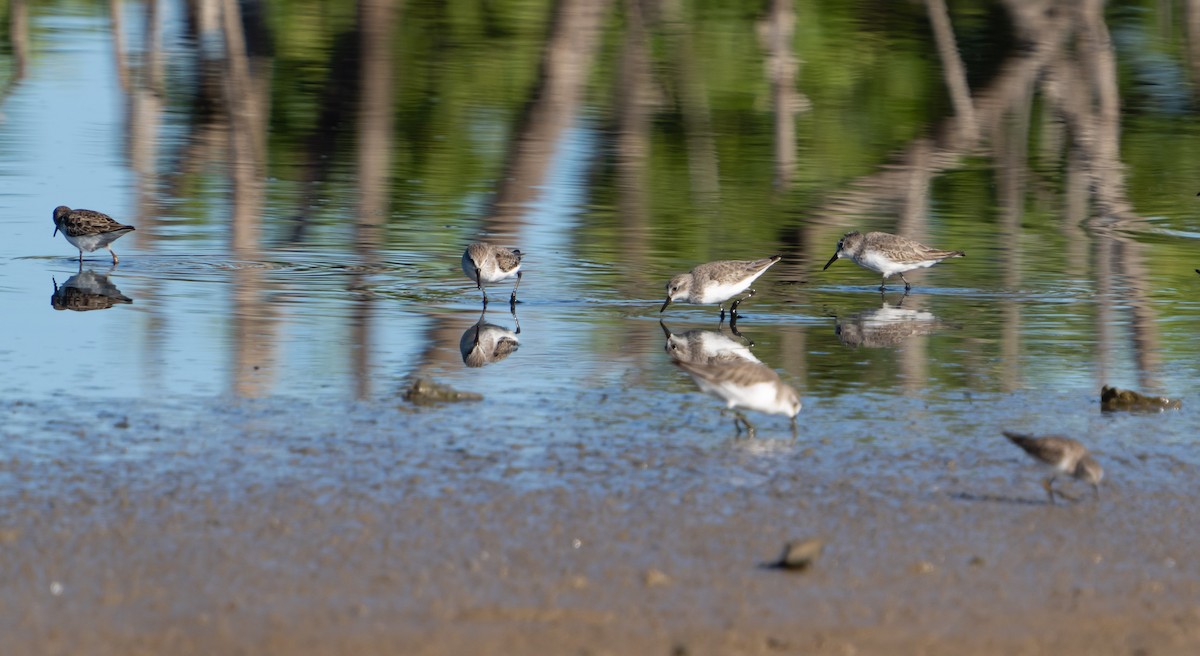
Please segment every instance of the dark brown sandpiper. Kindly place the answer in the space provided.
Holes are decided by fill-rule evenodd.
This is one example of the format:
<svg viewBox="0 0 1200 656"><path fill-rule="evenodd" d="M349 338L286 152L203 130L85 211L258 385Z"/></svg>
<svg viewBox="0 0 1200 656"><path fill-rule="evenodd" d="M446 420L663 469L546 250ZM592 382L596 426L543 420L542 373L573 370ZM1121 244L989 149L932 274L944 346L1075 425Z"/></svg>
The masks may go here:
<svg viewBox="0 0 1200 656"><path fill-rule="evenodd" d="M736 320L738 305L756 293L749 286L770 267L782 258L778 255L769 257L751 261L723 260L697 265L688 273L675 275L667 285L667 297L660 310L660 314L674 301L684 301L694 304L720 303L720 320L724 320L725 314L724 303L749 288L749 293L744 297L734 301L730 310L732 320Z"/></svg>
<svg viewBox="0 0 1200 656"><path fill-rule="evenodd" d="M886 289L886 280L893 275L900 275L907 291L912 287L903 276L904 272L919 268L927 268L945 259L965 256L964 251L952 251L933 248L902 236L881 232L862 233L854 231L845 234L838 243L836 252L823 268L825 270L840 258L849 258L861 267L883 274L880 291Z"/></svg>
<svg viewBox="0 0 1200 656"><path fill-rule="evenodd" d="M100 248L105 248L111 253L113 265L119 263L119 258L111 246L112 242L136 228L121 224L104 213L85 209L72 209L66 206L59 206L52 212L55 226L54 237L60 230L70 244L79 249L79 261L82 266L84 251L92 252Z"/></svg>
<svg viewBox="0 0 1200 656"><path fill-rule="evenodd" d="M520 270L522 255L520 250L506 248L482 242L477 242L469 244L462 257L462 269L469 279L476 283L478 288L483 294L483 303L486 308L488 298L484 287L485 283L495 283L516 276L517 280L510 298L510 305L514 305L522 274Z"/></svg>
<svg viewBox="0 0 1200 656"><path fill-rule="evenodd" d="M1037 461L1045 466L1052 468L1053 472L1043 483L1051 504L1055 504L1055 494L1052 484L1059 474L1067 474L1092 485L1096 499L1099 500L1099 484L1103 477L1103 470L1099 463L1091 457L1083 444L1071 438L1060 436L1035 437L1003 430L1004 435Z"/></svg>

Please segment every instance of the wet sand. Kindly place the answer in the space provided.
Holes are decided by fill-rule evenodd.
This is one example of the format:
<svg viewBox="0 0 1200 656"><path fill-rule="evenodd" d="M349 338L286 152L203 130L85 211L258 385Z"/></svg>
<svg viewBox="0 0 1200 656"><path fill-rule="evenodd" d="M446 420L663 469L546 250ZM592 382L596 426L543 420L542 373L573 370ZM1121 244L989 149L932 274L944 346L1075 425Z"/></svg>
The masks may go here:
<svg viewBox="0 0 1200 656"><path fill-rule="evenodd" d="M847 443L809 431L795 442L768 436L750 441L712 435L730 426L691 396L698 425L661 424L653 434L637 433L641 416L610 413L609 431L581 420L567 429L529 428L541 419L514 411L480 435L458 421L467 407L347 409L321 418L314 407L250 407L220 419L163 408L131 418L82 409L45 421L49 407L12 406L0 474L5 496L0 519L0 629L9 654L442 654L479 653L681 654L1195 654L1200 647L1200 526L1193 464L1151 451L1108 444L1104 498L1096 505L1086 485L1065 486L1082 497L1078 503L1047 506L1038 475L1014 448L980 438L947 448L935 441ZM812 570L794 573L764 568L787 540L820 536L828 543ZM604 415L607 396L561 400ZM315 416L302 427L286 426L296 410Z"/></svg>

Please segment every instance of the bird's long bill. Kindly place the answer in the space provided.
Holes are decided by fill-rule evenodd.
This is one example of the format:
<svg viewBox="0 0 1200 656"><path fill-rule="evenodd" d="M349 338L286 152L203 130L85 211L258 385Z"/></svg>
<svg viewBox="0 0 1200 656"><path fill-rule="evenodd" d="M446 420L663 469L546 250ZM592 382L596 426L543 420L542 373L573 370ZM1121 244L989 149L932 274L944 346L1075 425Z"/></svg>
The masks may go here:
<svg viewBox="0 0 1200 656"><path fill-rule="evenodd" d="M660 309L660 313L664 311L670 304L672 300L669 295Z"/></svg>
<svg viewBox="0 0 1200 656"><path fill-rule="evenodd" d="M835 253L827 263L823 266L823 271L827 269L835 262L839 259L839 253Z"/></svg>
<svg viewBox="0 0 1200 656"><path fill-rule="evenodd" d="M56 236L58 231L59 231L59 226L56 224L54 231L52 234L52 237Z"/></svg>

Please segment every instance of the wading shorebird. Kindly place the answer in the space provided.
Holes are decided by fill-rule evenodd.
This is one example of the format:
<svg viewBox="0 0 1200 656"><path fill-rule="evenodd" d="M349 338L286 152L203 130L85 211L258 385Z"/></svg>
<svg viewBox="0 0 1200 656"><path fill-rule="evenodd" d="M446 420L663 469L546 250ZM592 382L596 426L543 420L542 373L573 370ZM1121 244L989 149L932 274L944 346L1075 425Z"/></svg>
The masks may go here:
<svg viewBox="0 0 1200 656"><path fill-rule="evenodd" d="M484 284L496 283L515 276L517 280L510 298L510 305L515 306L517 292L522 274L520 270L522 255L520 250L504 248L481 242L477 242L469 244L462 257L462 269L469 279L476 283L478 288L483 294L483 303L486 308L488 300Z"/></svg>
<svg viewBox="0 0 1200 656"><path fill-rule="evenodd" d="M933 248L902 236L881 232L869 232L865 234L854 231L846 233L839 241L835 253L821 270L827 270L837 259L848 258L862 267L882 274L881 291L886 289L886 280L893 275L900 275L907 291L912 287L902 273L919 268L927 268L945 259L965 256L964 251L950 251Z"/></svg>
<svg viewBox="0 0 1200 656"><path fill-rule="evenodd" d="M776 255L771 257L750 261L723 260L697 265L688 273L675 275L667 284L667 297L660 310L660 314L674 301L684 301L694 304L720 304L720 321L724 320L725 314L724 303L734 297L749 289L749 293L744 297L734 301L730 307L731 321L736 321L738 305L756 293L748 287L771 266L780 260L782 256Z"/></svg>
<svg viewBox="0 0 1200 656"><path fill-rule="evenodd" d="M1040 438L1008 431L1002 431L1005 436L1043 466L1051 468L1052 474L1043 481L1043 486L1047 493L1051 504L1055 504L1054 480L1061 474L1067 474L1092 485L1095 497L1099 501L1099 484L1103 477L1103 469L1097 461L1091 457L1086 448L1077 440L1060 436L1046 436Z"/></svg>
<svg viewBox="0 0 1200 656"><path fill-rule="evenodd" d="M72 209L66 206L59 206L52 212L55 228L53 237L61 231L68 242L79 249L79 262L82 267L84 251L91 252L101 248L105 248L110 252L114 266L120 261L110 245L113 241L136 229L132 226L120 224L104 213L85 209Z"/></svg>

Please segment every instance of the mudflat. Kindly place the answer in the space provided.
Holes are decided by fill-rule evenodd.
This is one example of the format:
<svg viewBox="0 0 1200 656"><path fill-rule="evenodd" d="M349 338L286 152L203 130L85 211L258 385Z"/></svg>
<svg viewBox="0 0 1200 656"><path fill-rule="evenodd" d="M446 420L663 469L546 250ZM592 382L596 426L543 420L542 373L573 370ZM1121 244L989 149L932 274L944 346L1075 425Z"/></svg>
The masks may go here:
<svg viewBox="0 0 1200 656"><path fill-rule="evenodd" d="M734 439L725 420L689 425L663 423L648 433L644 417L605 405L634 400L587 395L561 401L594 409L557 427L524 413L493 417L485 435L462 421L462 407L354 410L317 416L318 407L252 406L220 417L161 408L127 417L80 410L70 431L36 405L13 406L0 473L5 496L0 516L0 628L9 654L521 654L568 653L595 654L1193 654L1200 648L1200 527L1194 465L1164 452L1118 443L1096 450L1108 473L1098 504L1086 485L1058 481L1078 501L1048 505L1038 472L1002 437L960 443L839 440L811 429L793 441L762 428L756 440ZM823 554L804 572L768 568L789 539L825 539ZM297 427L298 410L315 417Z"/></svg>

